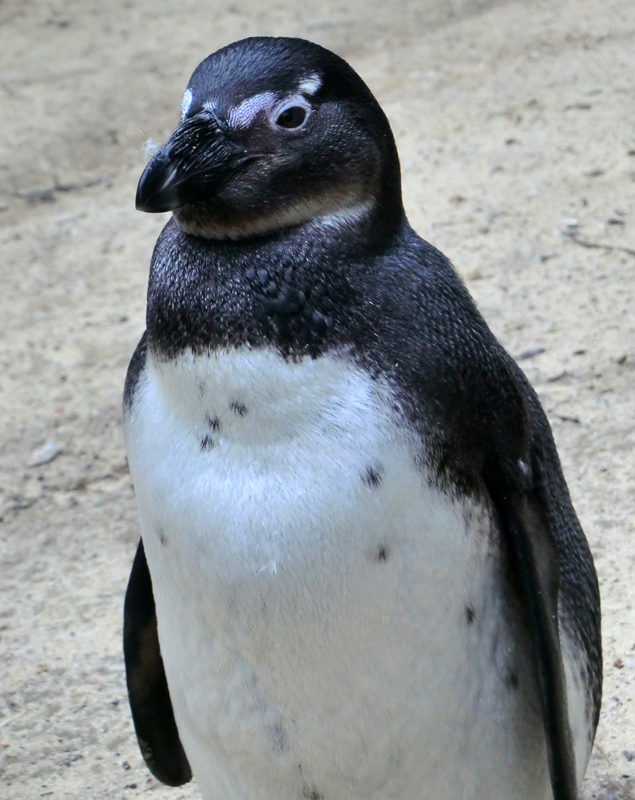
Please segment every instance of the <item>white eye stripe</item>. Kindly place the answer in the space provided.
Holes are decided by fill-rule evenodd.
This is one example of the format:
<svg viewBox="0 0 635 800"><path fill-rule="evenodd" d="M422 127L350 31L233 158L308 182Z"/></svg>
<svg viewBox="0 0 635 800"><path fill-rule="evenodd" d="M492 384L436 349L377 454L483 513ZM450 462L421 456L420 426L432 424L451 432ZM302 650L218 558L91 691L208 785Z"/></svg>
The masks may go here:
<svg viewBox="0 0 635 800"><path fill-rule="evenodd" d="M247 127L251 124L258 113L264 108L270 105L276 99L276 95L271 92L265 92L245 99L229 113L228 120L230 126L237 128Z"/></svg>
<svg viewBox="0 0 635 800"><path fill-rule="evenodd" d="M267 91L247 98L229 112L227 119L229 126L237 129L249 127L259 112L273 104L278 97L275 93ZM318 91L323 83L318 75L311 75L301 81L299 85L299 91L305 95L311 95ZM188 88L184 95L181 106L181 119L183 120L188 112L193 98L192 91ZM204 108L211 108L211 104L204 104ZM298 105L304 105L301 101Z"/></svg>
<svg viewBox="0 0 635 800"><path fill-rule="evenodd" d="M314 74L307 77L300 82L298 88L301 93L311 95L315 94L320 88L322 84L320 76L316 74Z"/></svg>
<svg viewBox="0 0 635 800"><path fill-rule="evenodd" d="M184 94L181 105L181 119L183 120L189 109L191 105L193 96L191 89L187 89Z"/></svg>

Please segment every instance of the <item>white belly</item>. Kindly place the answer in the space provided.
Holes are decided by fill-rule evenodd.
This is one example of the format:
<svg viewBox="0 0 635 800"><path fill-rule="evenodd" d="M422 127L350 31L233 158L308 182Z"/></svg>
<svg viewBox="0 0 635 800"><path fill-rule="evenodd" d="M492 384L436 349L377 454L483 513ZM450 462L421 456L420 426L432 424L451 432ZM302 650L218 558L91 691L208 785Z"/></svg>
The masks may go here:
<svg viewBox="0 0 635 800"><path fill-rule="evenodd" d="M416 465L407 430L388 388L367 376L346 359L325 358L289 363L271 351L245 349L163 363L149 361L126 421L128 452L140 510L143 538L154 587L161 647L180 735L205 800L511 800L544 800L550 796L536 690L525 638L519 635L516 611L503 589L502 568L488 512L439 492Z"/></svg>

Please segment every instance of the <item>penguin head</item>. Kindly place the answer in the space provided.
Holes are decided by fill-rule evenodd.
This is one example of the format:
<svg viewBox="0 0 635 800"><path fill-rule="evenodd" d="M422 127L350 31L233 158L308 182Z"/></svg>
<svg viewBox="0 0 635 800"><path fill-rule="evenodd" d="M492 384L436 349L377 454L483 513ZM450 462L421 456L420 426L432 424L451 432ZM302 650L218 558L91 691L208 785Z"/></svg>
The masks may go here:
<svg viewBox="0 0 635 800"><path fill-rule="evenodd" d="M212 239L236 239L262 235L308 223L341 226L370 223L374 229L390 227L403 215L398 156L389 123L370 90L346 62L328 50L301 39L257 37L236 42L209 56L195 69L184 94L180 125L147 165L138 185L136 207L146 212L172 211L177 224L187 233Z"/></svg>

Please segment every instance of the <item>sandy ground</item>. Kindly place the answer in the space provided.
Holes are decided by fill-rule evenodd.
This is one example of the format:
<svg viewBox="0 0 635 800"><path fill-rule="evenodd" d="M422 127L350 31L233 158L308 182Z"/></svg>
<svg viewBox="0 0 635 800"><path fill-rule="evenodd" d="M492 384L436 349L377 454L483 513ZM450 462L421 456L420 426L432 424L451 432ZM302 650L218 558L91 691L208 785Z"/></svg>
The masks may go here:
<svg viewBox="0 0 635 800"><path fill-rule="evenodd" d="M585 798L635 798L634 450L635 301L635 4L626 0L492 2L427 0L324 2L309 15L287 0L231 2L0 1L0 239L2 244L0 306L1 514L0 543L0 798L136 798L150 792L167 799L198 797L194 785L171 791L150 778L138 751L127 705L120 640L122 599L137 538L136 508L123 450L119 401L127 362L144 326L144 290L152 245L164 219L135 213L133 200L147 136L162 142L173 128L187 78L198 61L224 43L251 34L299 35L316 40L347 58L370 84L390 116L401 152L407 210L419 232L450 255L495 332L527 371L550 415L573 497L593 549L602 587L606 678L602 718L584 790Z"/></svg>

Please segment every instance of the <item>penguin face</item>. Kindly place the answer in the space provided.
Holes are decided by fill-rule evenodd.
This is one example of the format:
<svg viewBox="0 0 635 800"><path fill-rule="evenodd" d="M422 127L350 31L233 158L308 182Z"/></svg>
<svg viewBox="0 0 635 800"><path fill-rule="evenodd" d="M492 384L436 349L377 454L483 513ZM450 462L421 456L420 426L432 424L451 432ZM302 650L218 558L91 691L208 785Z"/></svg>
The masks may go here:
<svg viewBox="0 0 635 800"><path fill-rule="evenodd" d="M137 209L153 212L172 210L177 223L188 233L209 238L240 238L264 234L317 219L344 223L367 216L378 203L381 187L388 183L399 188L399 166L389 122L365 84L343 60L317 45L297 39L244 39L211 55L196 68L183 97L181 124L149 163L140 179L137 195Z"/></svg>

